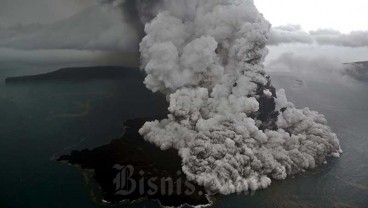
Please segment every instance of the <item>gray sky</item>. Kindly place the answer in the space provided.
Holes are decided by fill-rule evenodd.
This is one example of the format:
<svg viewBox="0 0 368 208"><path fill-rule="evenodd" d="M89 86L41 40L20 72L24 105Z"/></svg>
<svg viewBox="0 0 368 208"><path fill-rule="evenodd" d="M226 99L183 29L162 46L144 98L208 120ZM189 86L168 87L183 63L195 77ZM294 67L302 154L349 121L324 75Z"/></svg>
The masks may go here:
<svg viewBox="0 0 368 208"><path fill-rule="evenodd" d="M368 9L368 0L253 0L258 8L274 26L293 24L301 25L306 31L322 28L329 28L341 31L346 33L355 30L368 30L368 25L366 21L368 18L367 7ZM28 23L44 23L53 22L57 20L63 19L76 13L89 6L95 4L95 0L0 0L0 25L7 26L19 23L27 24Z"/></svg>
<svg viewBox="0 0 368 208"><path fill-rule="evenodd" d="M286 25L286 32L279 31L281 37L295 43L270 47L271 51L268 60L276 58L282 53L292 51L308 55L319 53L337 56L346 61L368 60L368 51L366 33L349 35L341 34L336 35L332 30L333 34L324 35L323 38L337 43L329 44L334 46L325 46L312 44L301 45L295 44L303 38L311 38L308 30L316 30L320 28L328 28L346 33L356 30L368 31L368 25L366 21L368 17L366 10L368 6L368 0L254 0L257 7L274 26L292 24L301 25L300 29L296 28L295 31L290 31ZM73 43L76 48L71 49L88 50L97 44L96 50L117 46L122 49L126 42L134 42L126 31L130 31L119 24L120 20L113 21L100 12L91 14L84 12L87 8L97 4L95 0L0 0L0 26L10 26L18 24L41 23L51 23L68 18L76 14L84 14L77 18L72 18L65 22L55 24L36 33L28 30L16 38L11 34L4 33L14 40L3 47L18 48L12 43L18 41L18 45L25 46L24 42L32 43L42 48L34 48L35 53L39 49L61 49L66 48L63 44L69 45ZM8 52L0 53L0 60L10 57L5 56ZM349 45L356 45L356 42L363 47L350 48ZM104 28L106 21L110 23L111 28ZM47 45L55 37L55 44ZM94 30L84 30L83 26ZM40 41L44 44L38 44L36 40ZM88 47L83 43L88 41ZM121 39L114 37L121 35ZM46 43L47 47L41 47ZM32 46L26 49L32 50ZM0 27L0 38L2 33ZM349 47L338 47L340 45ZM81 44L84 47L78 48ZM85 41L77 41L81 39Z"/></svg>
<svg viewBox="0 0 368 208"><path fill-rule="evenodd" d="M42 23L48 23L63 19L81 11L82 10L94 4L94 0L0 0L0 25L5 26L9 26L17 24Z"/></svg>
<svg viewBox="0 0 368 208"><path fill-rule="evenodd" d="M355 30L368 30L368 23L367 25L368 15L367 11L368 7L368 0L254 0L257 7L274 26L293 24L301 25L306 30L316 30L320 28L331 28L346 33Z"/></svg>

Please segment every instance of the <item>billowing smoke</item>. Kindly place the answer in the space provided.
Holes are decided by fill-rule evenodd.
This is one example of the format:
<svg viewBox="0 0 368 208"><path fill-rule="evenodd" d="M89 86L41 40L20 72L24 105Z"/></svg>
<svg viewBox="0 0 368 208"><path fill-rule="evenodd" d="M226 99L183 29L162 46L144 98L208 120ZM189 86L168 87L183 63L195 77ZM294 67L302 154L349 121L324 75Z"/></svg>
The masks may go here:
<svg viewBox="0 0 368 208"><path fill-rule="evenodd" d="M256 9L252 0L162 0L160 4L160 9L154 19L145 25L145 35L140 44L142 67L147 73L145 84L152 91L165 93L170 103L168 118L160 121L148 122L139 130L146 140L164 149L176 148L182 158L183 170L189 179L211 190L225 194L265 188L270 185L272 179L281 180L288 176L324 164L327 155L338 156L342 152L336 135L330 129L324 116L308 109L296 109L293 104L287 101L284 89L276 92L264 70L263 62L268 52L266 46L270 25Z"/></svg>

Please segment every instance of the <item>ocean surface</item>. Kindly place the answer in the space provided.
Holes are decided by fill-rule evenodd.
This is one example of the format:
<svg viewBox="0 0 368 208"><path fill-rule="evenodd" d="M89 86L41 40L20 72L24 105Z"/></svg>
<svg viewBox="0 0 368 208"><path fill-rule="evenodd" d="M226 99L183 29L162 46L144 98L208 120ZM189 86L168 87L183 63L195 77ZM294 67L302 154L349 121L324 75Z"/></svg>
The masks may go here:
<svg viewBox="0 0 368 208"><path fill-rule="evenodd" d="M86 179L77 168L56 162L55 156L66 154L73 150L97 147L108 143L111 139L120 137L123 132L122 124L125 119L154 116L161 107L156 95L147 90L142 83L142 77L133 75L122 80L98 80L78 82L68 81L60 81L6 85L3 81L4 77L31 74L24 65L22 70L0 69L0 207L5 208L24 208L28 207L47 208L51 207L56 208L74 207L78 208L111 207L94 202ZM331 127L338 135L344 152L340 158L328 159L327 165L288 178L282 181L274 181L268 189L245 195L220 196L215 198L213 207L244 208L273 207L288 208L321 207L368 208L368 84L350 80L350 83L315 81L287 74L273 73L271 77L274 85L278 88L285 88L288 98L299 108L308 107L326 115ZM160 207L156 202L147 201L131 205L120 205L115 207ZM36 73L51 71L47 68Z"/></svg>

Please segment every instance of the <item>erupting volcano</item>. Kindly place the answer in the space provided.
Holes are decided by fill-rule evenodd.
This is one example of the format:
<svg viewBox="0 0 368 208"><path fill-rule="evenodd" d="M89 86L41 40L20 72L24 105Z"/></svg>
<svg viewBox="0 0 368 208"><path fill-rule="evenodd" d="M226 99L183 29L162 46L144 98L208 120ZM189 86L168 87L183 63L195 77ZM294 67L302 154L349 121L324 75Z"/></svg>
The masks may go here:
<svg viewBox="0 0 368 208"><path fill-rule="evenodd" d="M139 131L146 141L153 143L163 149L176 148L182 159L182 169L188 178L212 191L228 194L250 190L256 190L268 187L271 183L271 179L281 180L288 176L325 163L327 156L339 156L342 151L337 137L330 129L324 116L308 109L296 109L293 104L287 101L284 90L277 91L272 87L270 79L265 72L263 63L268 51L266 47L270 24L258 11L252 0L207 0L171 1L166 0L152 2L138 1L134 2L138 11L145 11L140 13L141 18L145 23L145 35L140 44L141 60L141 67L147 74L144 82L151 91L165 93L170 104L167 119L145 123ZM119 2L114 3L123 7L133 1Z"/></svg>

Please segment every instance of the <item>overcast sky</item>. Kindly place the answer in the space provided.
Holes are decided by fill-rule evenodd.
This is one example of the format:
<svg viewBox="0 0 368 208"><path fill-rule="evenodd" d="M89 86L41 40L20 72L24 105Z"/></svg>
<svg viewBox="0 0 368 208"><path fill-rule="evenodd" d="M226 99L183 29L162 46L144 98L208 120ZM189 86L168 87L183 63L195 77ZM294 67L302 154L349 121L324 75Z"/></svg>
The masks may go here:
<svg viewBox="0 0 368 208"><path fill-rule="evenodd" d="M9 26L17 24L42 23L50 23L58 20L63 19L77 13L93 4L94 4L94 0L0 0L0 25L5 26Z"/></svg>
<svg viewBox="0 0 368 208"><path fill-rule="evenodd" d="M367 22L368 16L367 10L368 6L368 0L254 0L257 7L274 26L289 24L299 24L306 30L315 30L319 28L330 28L344 32L349 32L355 30L368 30L368 26ZM27 24L28 23L44 23L51 22L65 18L72 15L93 4L96 0L0 0L0 25L7 26L19 23Z"/></svg>
<svg viewBox="0 0 368 208"><path fill-rule="evenodd" d="M131 44L139 41L130 37L126 26L122 26L120 19L106 18L113 14L108 11L104 14L95 9L101 7L96 6L91 9L86 9L97 4L95 0L0 0L0 48L0 61L9 59L9 54L14 55L15 59L19 58L17 51L28 50L27 54L32 52L37 57L41 57L38 53L38 49L60 49L91 50L120 49L119 54L127 43ZM307 56L320 55L337 56L344 62L368 60L368 25L367 0L253 0L260 11L271 22L274 27L291 24L300 25L302 28L291 26L273 28L273 39L276 43L270 45L271 52L266 60L275 59L284 53L293 52ZM19 24L25 25L30 23L50 23L51 27L47 27L39 31L34 32L32 28L23 30L19 33L2 33L1 26L7 27ZM346 33L353 31L360 31L362 32L346 35L333 31L318 36L304 32L321 28L331 29ZM72 18L61 24L56 21L66 19L78 13L79 18ZM85 30L84 26L88 28L93 30ZM107 52L114 52L114 50L107 50ZM40 55L45 56L46 52ZM5 38L10 38L10 42ZM9 53L8 48L12 51Z"/></svg>
<svg viewBox="0 0 368 208"><path fill-rule="evenodd" d="M321 28L330 28L346 33L355 30L368 30L368 1L366 0L254 0L257 7L274 26L289 24L297 24L302 26L306 30L315 30Z"/></svg>

